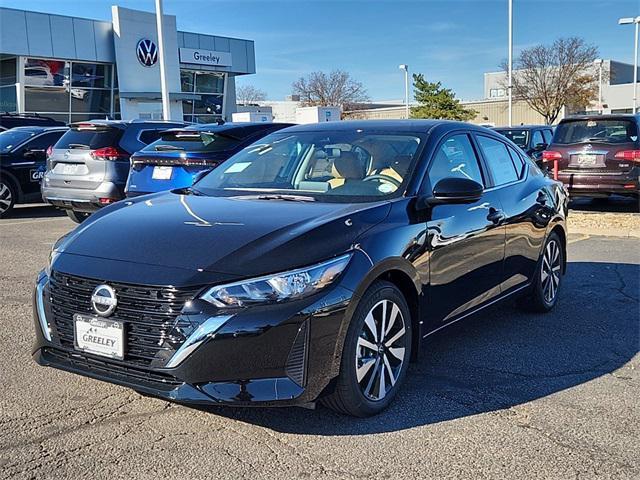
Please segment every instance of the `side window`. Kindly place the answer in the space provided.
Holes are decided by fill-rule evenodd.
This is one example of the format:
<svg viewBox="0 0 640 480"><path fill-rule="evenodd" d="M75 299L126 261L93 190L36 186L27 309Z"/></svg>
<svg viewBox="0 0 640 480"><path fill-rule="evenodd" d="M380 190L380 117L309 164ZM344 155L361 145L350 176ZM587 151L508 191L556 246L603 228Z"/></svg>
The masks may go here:
<svg viewBox="0 0 640 480"><path fill-rule="evenodd" d="M139 136L140 141L147 145L159 139L160 137L160 133L164 130L142 130Z"/></svg>
<svg viewBox="0 0 640 480"><path fill-rule="evenodd" d="M549 145L551 144L552 138L553 135L551 130L545 129L543 132L544 139L546 144Z"/></svg>
<svg viewBox="0 0 640 480"><path fill-rule="evenodd" d="M539 144L545 143L549 142L545 142L541 131L536 129L533 133L531 146L534 147Z"/></svg>
<svg viewBox="0 0 640 480"><path fill-rule="evenodd" d="M34 150L46 150L49 146L54 145L64 132L51 132L39 136L28 142L25 146L27 149Z"/></svg>
<svg viewBox="0 0 640 480"><path fill-rule="evenodd" d="M490 171L494 180L495 186L500 186L518 180L518 175L513 162L505 144L499 141L482 135L478 135L477 139Z"/></svg>
<svg viewBox="0 0 640 480"><path fill-rule="evenodd" d="M518 178L523 178L525 162L521 155L517 151L510 147L507 148L518 173Z"/></svg>
<svg viewBox="0 0 640 480"><path fill-rule="evenodd" d="M457 134L448 138L438 147L435 157L430 165L428 175L432 188L441 180L448 177L465 178L473 180L483 185L484 184L478 160L467 134Z"/></svg>

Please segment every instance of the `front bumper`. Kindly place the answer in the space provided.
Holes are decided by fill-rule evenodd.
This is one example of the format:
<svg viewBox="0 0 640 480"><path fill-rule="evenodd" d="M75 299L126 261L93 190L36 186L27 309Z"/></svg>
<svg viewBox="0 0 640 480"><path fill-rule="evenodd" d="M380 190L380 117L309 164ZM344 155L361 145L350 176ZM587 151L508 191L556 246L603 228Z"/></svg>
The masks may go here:
<svg viewBox="0 0 640 480"><path fill-rule="evenodd" d="M71 344L63 342L57 332L56 317L53 313L46 275L41 274L34 295L34 318L36 326L36 340L32 355L38 364L55 368L128 387L144 393L177 402L191 404L211 404L281 406L306 404L318 398L338 373L341 349L349 318L352 290L342 285L335 285L313 297L294 302L248 309L234 313L212 334L172 365L181 352L178 347L170 359L146 366L140 366L125 359L120 361L78 351ZM191 321L201 325L220 312L206 302L195 299L183 312Z"/></svg>
<svg viewBox="0 0 640 480"><path fill-rule="evenodd" d="M558 180L565 184L571 196L598 196L614 194L623 195L638 195L640 188L640 168L635 168L630 171L625 173L589 172L582 172L562 170L558 173Z"/></svg>
<svg viewBox="0 0 640 480"><path fill-rule="evenodd" d="M44 182L42 185L42 197L44 201L59 208L68 209L83 212L93 212L101 208L106 205L100 203L100 199L108 199L114 202L124 198L124 190L123 186L112 182L104 181L96 189L86 189L55 187L48 187Z"/></svg>

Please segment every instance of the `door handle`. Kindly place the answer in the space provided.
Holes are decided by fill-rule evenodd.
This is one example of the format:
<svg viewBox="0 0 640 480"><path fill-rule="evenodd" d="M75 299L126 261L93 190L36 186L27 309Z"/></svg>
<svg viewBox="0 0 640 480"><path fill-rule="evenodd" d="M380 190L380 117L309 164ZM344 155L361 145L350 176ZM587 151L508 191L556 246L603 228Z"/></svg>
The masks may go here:
<svg viewBox="0 0 640 480"><path fill-rule="evenodd" d="M506 217L505 213L501 210L497 209L493 207L490 207L489 212L486 219L497 225L501 223Z"/></svg>

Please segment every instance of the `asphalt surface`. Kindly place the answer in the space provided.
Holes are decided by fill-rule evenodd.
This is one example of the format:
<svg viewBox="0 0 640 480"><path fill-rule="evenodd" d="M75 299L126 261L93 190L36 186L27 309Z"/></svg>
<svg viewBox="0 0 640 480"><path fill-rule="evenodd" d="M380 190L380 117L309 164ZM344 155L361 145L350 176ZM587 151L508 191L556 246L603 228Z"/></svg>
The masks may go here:
<svg viewBox="0 0 640 480"><path fill-rule="evenodd" d="M30 300L34 278L46 261L53 241L73 227L71 221L47 208L20 208L12 218L0 220L0 478L231 478L235 479L326 478L640 478L639 263L638 239L570 235L569 268L555 312L546 315L522 314L511 301L471 318L429 338L422 359L411 367L406 384L389 411L370 419L351 419L324 409L223 409L197 410L141 396L131 390L36 365L31 358L33 327Z"/></svg>

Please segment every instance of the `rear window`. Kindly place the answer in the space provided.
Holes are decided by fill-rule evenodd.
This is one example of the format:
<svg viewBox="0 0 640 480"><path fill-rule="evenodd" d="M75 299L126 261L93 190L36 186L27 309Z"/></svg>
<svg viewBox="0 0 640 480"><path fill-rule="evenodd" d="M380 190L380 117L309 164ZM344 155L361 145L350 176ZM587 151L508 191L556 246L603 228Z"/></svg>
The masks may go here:
<svg viewBox="0 0 640 480"><path fill-rule="evenodd" d="M527 130L519 129L511 129L507 130L497 130L497 132L504 136L512 141L521 148L526 149L528 142L528 137L529 133Z"/></svg>
<svg viewBox="0 0 640 480"><path fill-rule="evenodd" d="M55 145L54 149L72 149L76 148L83 149L89 149L93 150L110 146L117 147L123 132L121 129L114 128L82 129L72 128L63 135Z"/></svg>
<svg viewBox="0 0 640 480"><path fill-rule="evenodd" d="M198 131L173 131L169 132L164 132L158 140L145 147L142 151L160 151L181 150L195 152L220 152L230 150L236 147L240 144L240 140L220 134L210 132Z"/></svg>
<svg viewBox="0 0 640 480"><path fill-rule="evenodd" d="M561 122L557 127L553 139L553 143L558 144L572 144L586 142L615 143L625 143L636 142L638 138L637 126L635 122L631 120L621 119L586 119L584 120L573 120Z"/></svg>

